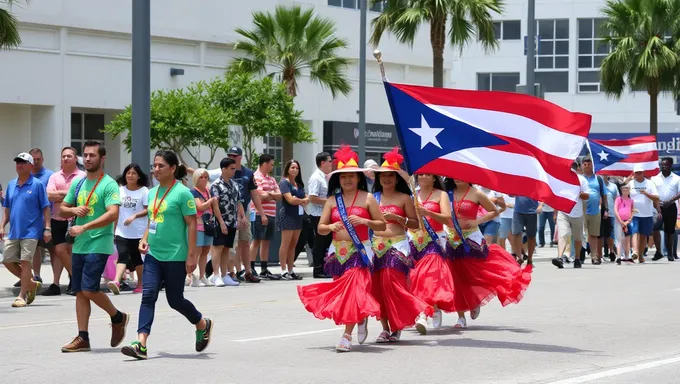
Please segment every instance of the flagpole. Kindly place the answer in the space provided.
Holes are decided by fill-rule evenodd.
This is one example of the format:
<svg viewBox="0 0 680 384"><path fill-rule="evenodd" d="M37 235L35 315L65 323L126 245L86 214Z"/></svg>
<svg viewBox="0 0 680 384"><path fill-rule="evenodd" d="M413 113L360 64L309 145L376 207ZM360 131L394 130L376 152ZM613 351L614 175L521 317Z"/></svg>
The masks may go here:
<svg viewBox="0 0 680 384"><path fill-rule="evenodd" d="M358 156L362 161L366 161L365 141L366 143L366 59L367 31L367 0L359 0L360 6L360 46L359 69L359 123L358 128L359 132L358 143Z"/></svg>

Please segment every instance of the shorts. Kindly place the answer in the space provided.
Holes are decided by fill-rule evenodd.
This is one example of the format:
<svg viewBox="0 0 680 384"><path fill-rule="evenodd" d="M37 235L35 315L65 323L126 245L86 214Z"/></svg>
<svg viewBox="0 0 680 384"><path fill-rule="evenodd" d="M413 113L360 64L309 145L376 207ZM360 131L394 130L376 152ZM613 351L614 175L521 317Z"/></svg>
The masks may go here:
<svg viewBox="0 0 680 384"><path fill-rule="evenodd" d="M653 234L654 218L652 217L634 217L631 223L632 227L631 234L639 234L645 236L649 236Z"/></svg>
<svg viewBox="0 0 680 384"><path fill-rule="evenodd" d="M100 284L101 278L106 266L109 255L96 253L84 254L73 253L72 258L72 268L71 287L73 292L76 293L81 291L96 292L100 291Z"/></svg>
<svg viewBox="0 0 680 384"><path fill-rule="evenodd" d="M34 256L38 245L38 239L16 239L14 240L6 239L4 243L3 263L18 263L22 261L32 262Z"/></svg>
<svg viewBox="0 0 680 384"><path fill-rule="evenodd" d="M576 218L569 216L563 212L559 212L557 216L557 232L560 238L565 239L571 235L574 242L575 241L582 242L583 240L583 230L585 222L585 218L583 216Z"/></svg>
<svg viewBox="0 0 680 384"><path fill-rule="evenodd" d="M238 242L249 242L252 240L251 227L252 226L248 225L244 228L235 230L235 238L236 238Z"/></svg>
<svg viewBox="0 0 680 384"><path fill-rule="evenodd" d="M620 224L616 223L617 229L616 227L617 236L619 236L619 238L624 238L628 237L632 235L633 227L632 222L626 225L627 232L623 232L623 226Z"/></svg>
<svg viewBox="0 0 680 384"><path fill-rule="evenodd" d="M507 239L509 234L511 234L512 220L512 218L501 218L500 226L499 231L499 238L506 239Z"/></svg>
<svg viewBox="0 0 680 384"><path fill-rule="evenodd" d="M600 236L601 218L601 214L591 215L586 214L585 219L586 230L589 236Z"/></svg>
<svg viewBox="0 0 680 384"><path fill-rule="evenodd" d="M606 239L612 237L612 221L610 217L605 218L601 217L600 225L599 238Z"/></svg>
<svg viewBox="0 0 680 384"><path fill-rule="evenodd" d="M276 217L267 216L268 220L267 226L263 225L261 217L257 216L254 222L252 222L252 230L253 240L261 240L268 241L272 239L274 235L275 231L276 221Z"/></svg>
<svg viewBox="0 0 680 384"><path fill-rule="evenodd" d="M478 225L480 230L484 236L495 237L498 235L499 230L500 226L500 222L496 221L488 221L488 222Z"/></svg>
<svg viewBox="0 0 680 384"><path fill-rule="evenodd" d="M116 248L118 252L118 259L117 264L125 264L129 270L133 270L137 267L143 265L143 261L139 249L138 250L140 239L127 239L119 236L115 236L115 242Z"/></svg>
<svg viewBox="0 0 680 384"><path fill-rule="evenodd" d="M213 237L211 236L206 235L205 232L201 231L197 231L197 235L196 246L199 247L209 246L213 245Z"/></svg>
<svg viewBox="0 0 680 384"><path fill-rule="evenodd" d="M512 235L521 235L526 229L526 234L528 238L535 238L537 231L537 214L525 214L514 212L512 220Z"/></svg>
<svg viewBox="0 0 680 384"><path fill-rule="evenodd" d="M212 246L223 246L229 248L233 248L236 235L236 228L228 228L228 233L225 235L220 232L217 236L213 237L213 241Z"/></svg>
<svg viewBox="0 0 680 384"><path fill-rule="evenodd" d="M68 220L59 220L51 219L51 227L52 239L49 244L43 245L40 246L49 247L54 246L66 243L66 236L68 229Z"/></svg>

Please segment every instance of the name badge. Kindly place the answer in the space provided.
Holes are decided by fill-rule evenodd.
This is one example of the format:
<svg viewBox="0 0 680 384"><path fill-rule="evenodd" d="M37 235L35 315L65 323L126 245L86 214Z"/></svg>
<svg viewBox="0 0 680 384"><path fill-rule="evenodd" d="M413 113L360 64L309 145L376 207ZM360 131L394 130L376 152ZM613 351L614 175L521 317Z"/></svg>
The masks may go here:
<svg viewBox="0 0 680 384"><path fill-rule="evenodd" d="M157 227L157 223L153 220L149 222L149 233L152 234L156 234Z"/></svg>

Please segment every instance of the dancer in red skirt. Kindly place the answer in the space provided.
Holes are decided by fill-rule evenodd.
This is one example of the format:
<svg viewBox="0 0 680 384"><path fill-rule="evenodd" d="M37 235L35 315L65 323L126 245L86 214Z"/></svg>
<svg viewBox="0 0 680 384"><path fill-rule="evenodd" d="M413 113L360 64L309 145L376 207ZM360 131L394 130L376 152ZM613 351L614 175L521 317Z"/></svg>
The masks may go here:
<svg viewBox="0 0 680 384"><path fill-rule="evenodd" d="M333 281L302 286L298 286L298 294L306 310L319 319L333 319L336 324L345 326L344 334L335 349L339 352L349 352L351 348L351 335L354 328L358 323L358 340L361 345L367 338L367 318L371 316L380 317L380 306L371 293L371 266L373 253L369 239L369 229L376 231L385 231L386 224L377 202L373 196L367 192L367 182L363 173L364 169L358 167L358 156L347 146L342 146L334 155L337 162L337 170L331 173L328 186L329 195L319 221L318 232L321 236L333 232L333 240L325 260L324 271L333 277Z"/></svg>
<svg viewBox="0 0 680 384"><path fill-rule="evenodd" d="M372 294L380 304L381 312L379 318L383 328L376 341L378 343L395 342L399 340L403 329L414 325L420 313L425 312L432 315L433 311L431 306L411 293L408 287L409 272L413 266L413 259L410 254L411 246L405 228L417 229L419 225L413 201L410 196L411 191L406 180L409 176L400 169L403 158L398 152L398 147L384 155L385 160L381 167L375 170L374 195L387 222L387 228L382 231L376 231L371 235L374 255L374 265L372 279Z"/></svg>
<svg viewBox="0 0 680 384"><path fill-rule="evenodd" d="M415 268L410 272L412 293L434 307L432 319L433 328L437 329L441 327L442 321L442 311L449 312L454 311L454 289L452 275L447 263L445 254L446 244L446 233L443 226L451 221L451 209L449 199L438 176L431 174L422 174L417 176L419 189L417 193L418 203L416 207L423 221L421 226L416 230L410 231L412 249L411 253L415 261ZM416 330L424 336L427 332L427 318L423 312L416 321Z"/></svg>
<svg viewBox="0 0 680 384"><path fill-rule="evenodd" d="M456 328L466 328L465 312L470 310L470 315L473 320L479 316L481 306L497 296L503 306L520 301L531 280L532 265L522 269L508 252L496 244L488 245L478 227L481 224L490 221L499 214L499 210L488 198L485 194L468 183L458 180L446 179L445 187L454 200L453 209L454 217L459 219L448 226L447 253L448 261L453 277L455 294L454 305L459 317ZM484 216L476 218L480 205L488 211Z"/></svg>

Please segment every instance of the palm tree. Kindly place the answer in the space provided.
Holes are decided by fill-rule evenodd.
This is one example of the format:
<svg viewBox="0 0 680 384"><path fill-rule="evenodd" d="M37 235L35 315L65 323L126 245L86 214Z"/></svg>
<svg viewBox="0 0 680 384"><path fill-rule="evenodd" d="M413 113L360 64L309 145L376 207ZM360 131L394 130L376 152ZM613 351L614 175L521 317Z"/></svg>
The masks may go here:
<svg viewBox="0 0 680 384"><path fill-rule="evenodd" d="M13 4L17 0L0 0L0 5L4 5L4 7L0 8L0 50L5 49L9 49L17 47L22 43L18 29L18 22L17 20L10 11Z"/></svg>
<svg viewBox="0 0 680 384"><path fill-rule="evenodd" d="M347 41L335 37L336 30L334 21L317 16L312 9L303 10L298 6L277 6L274 13L266 12L253 12L254 29L250 30L239 28L235 31L244 38L235 44L234 50L243 52L245 56L232 61L228 70L269 76L279 79L287 86L288 92L293 97L297 96L299 77L304 73L308 72L311 81L320 84L322 88L327 89L334 98L340 94L348 95L352 89L347 76L348 59L339 56L339 51L348 47ZM284 160L293 158L293 143L284 136L282 152Z"/></svg>
<svg viewBox="0 0 680 384"><path fill-rule="evenodd" d="M430 39L433 55L433 86L438 87L444 87L444 51L447 41L452 47L461 49L476 38L488 52L499 46L494 31L492 13L500 14L502 10L502 0L372 0L373 5L382 1L384 5L384 11L371 22L374 29L370 42L377 46L385 32L391 33L403 44L413 45L415 38L421 24L428 22L430 27ZM447 33L447 23L451 24Z"/></svg>
<svg viewBox="0 0 680 384"><path fill-rule="evenodd" d="M610 44L612 51L603 61L601 68L601 81L607 95L619 99L625 90L636 91L646 91L650 98L650 134L656 136L658 129L658 95L667 92L673 92L677 98L680 93L680 14L680 0L608 0L602 11L605 17L602 28L606 43Z"/></svg>

